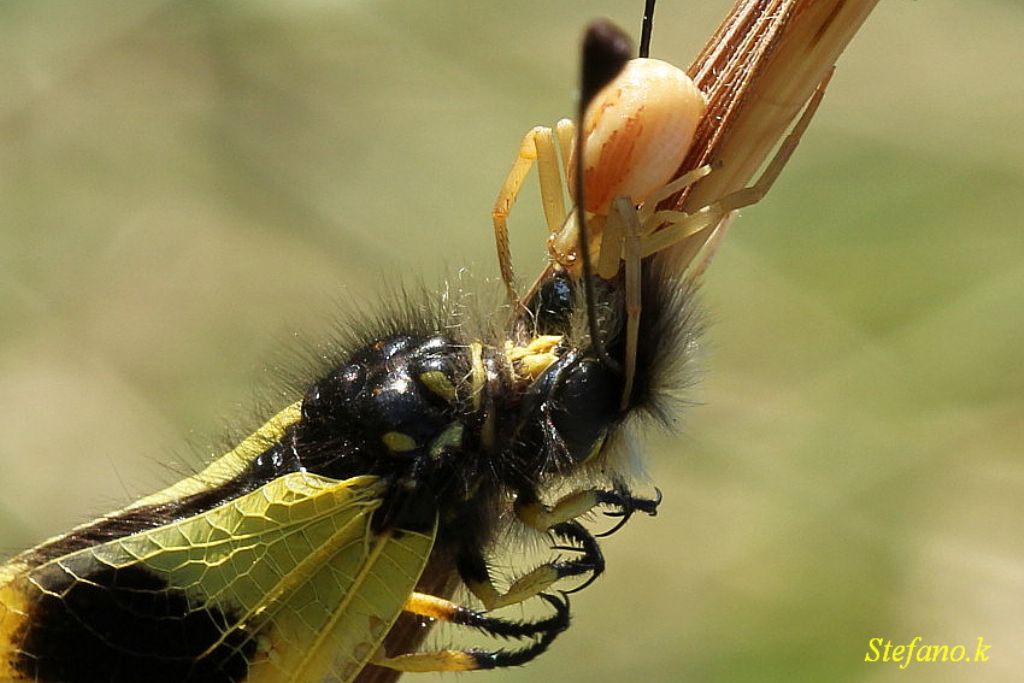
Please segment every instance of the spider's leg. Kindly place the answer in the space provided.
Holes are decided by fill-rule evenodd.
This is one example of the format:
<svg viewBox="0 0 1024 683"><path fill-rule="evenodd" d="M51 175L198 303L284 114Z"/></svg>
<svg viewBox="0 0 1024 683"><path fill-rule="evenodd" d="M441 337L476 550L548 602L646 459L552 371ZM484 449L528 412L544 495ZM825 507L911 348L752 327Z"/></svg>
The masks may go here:
<svg viewBox="0 0 1024 683"><path fill-rule="evenodd" d="M560 229L565 220L564 194L556 143L560 146L562 141L556 139L554 131L550 128L538 126L530 130L523 138L516 157L500 189L492 211L492 219L500 270L511 302L519 300L515 290L515 279L509 243L508 217L532 165L537 164L542 204L549 233Z"/></svg>

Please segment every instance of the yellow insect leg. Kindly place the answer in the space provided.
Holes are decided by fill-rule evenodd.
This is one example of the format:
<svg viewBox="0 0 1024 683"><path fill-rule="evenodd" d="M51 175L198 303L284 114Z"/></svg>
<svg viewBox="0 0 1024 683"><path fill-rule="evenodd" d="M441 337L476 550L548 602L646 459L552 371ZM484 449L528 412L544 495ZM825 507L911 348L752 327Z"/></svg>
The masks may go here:
<svg viewBox="0 0 1024 683"><path fill-rule="evenodd" d="M603 559L595 541L575 520L605 502L605 492L594 490L582 490L567 495L549 507L538 501L523 504L517 503L515 507L516 514L522 522L533 529L552 533L580 544L583 557L576 560L547 562L517 578L504 593L498 590L490 579L465 582L471 592L490 610L521 603L540 594L562 578L589 572L600 572L603 568Z"/></svg>
<svg viewBox="0 0 1024 683"><path fill-rule="evenodd" d="M556 610L549 618L535 621L514 621L490 617L442 598L413 592L405 603L405 611L424 617L474 628L492 636L508 639L531 639L532 643L518 649L501 649L492 651L475 649L450 649L402 654L391 657L379 651L371 661L375 665L405 672L464 671L520 665L542 653L560 632L567 628L569 621L568 602L552 596L542 596Z"/></svg>

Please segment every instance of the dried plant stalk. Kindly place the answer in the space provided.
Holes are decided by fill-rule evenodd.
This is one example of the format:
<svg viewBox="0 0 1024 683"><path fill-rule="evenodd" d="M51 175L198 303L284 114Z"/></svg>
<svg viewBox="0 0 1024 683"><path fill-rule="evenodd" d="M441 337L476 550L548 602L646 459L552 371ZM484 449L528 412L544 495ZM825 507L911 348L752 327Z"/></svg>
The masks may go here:
<svg viewBox="0 0 1024 683"><path fill-rule="evenodd" d="M819 85L827 79L839 57L878 0L739 0L687 71L708 98L709 105L680 173L709 163L714 172L669 202L672 208L692 212L746 186L780 142ZM674 260L677 271L686 267L709 241L711 250L725 231L722 224L717 230L699 232L661 257Z"/></svg>

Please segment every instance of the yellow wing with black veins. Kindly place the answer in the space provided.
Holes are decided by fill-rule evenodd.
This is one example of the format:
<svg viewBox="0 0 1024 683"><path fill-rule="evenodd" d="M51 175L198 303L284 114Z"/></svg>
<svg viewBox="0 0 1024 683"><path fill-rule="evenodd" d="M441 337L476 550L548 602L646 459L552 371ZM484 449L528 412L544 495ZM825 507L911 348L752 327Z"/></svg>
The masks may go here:
<svg viewBox="0 0 1024 683"><path fill-rule="evenodd" d="M31 551L0 568L0 681L40 681L83 680L82 670L95 672L84 679L100 681L286 683L353 680L378 648L418 580L433 545L436 526L423 531L372 531L372 514L382 503L384 483L368 475L340 481L306 473L291 473L206 512L32 565Z"/></svg>

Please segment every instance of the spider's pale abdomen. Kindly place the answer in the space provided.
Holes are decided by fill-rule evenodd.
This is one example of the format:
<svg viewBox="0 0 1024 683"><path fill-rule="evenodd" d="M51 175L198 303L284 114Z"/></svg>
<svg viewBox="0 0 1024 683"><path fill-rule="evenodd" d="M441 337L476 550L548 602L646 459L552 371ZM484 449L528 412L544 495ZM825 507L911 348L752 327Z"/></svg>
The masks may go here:
<svg viewBox="0 0 1024 683"><path fill-rule="evenodd" d="M585 209L596 214L606 214L610 203L616 197L628 197L638 205L649 195L669 182L680 166L692 142L697 124L706 109L706 98L682 69L660 60L642 58L631 60L612 82L600 91L588 107L584 122L584 151Z"/></svg>

